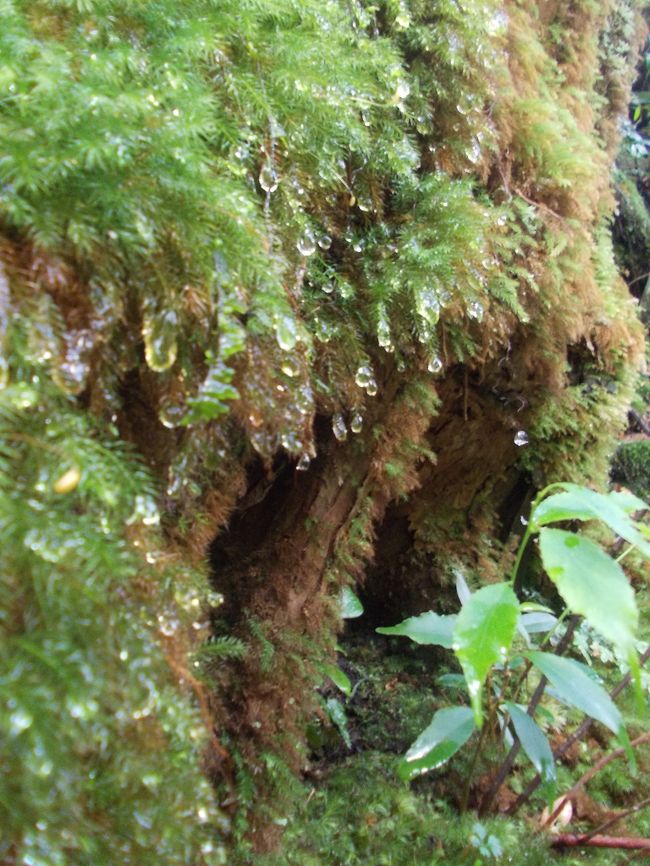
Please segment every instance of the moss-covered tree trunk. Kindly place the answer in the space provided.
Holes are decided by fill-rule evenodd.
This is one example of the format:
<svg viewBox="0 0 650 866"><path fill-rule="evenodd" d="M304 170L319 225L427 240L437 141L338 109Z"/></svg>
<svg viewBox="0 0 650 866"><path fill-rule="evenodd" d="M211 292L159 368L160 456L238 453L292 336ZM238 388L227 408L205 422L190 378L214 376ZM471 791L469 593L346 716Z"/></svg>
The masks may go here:
<svg viewBox="0 0 650 866"><path fill-rule="evenodd" d="M291 780L305 766L304 727L318 709L316 689L340 628L339 592L354 584L377 622L431 607L458 566L479 583L501 573L509 558L507 540L533 488L553 477L603 482L612 439L623 420L642 344L641 328L614 265L608 223L613 201L609 176L640 30L635 0L517 3L455 2L244 2L32 4L5 3L0 49L6 98L1 103L0 291L2 516L10 530L2 568L12 576L1 627L8 647L1 683L11 682L12 702L3 716L13 776L0 791L0 818L10 832L0 851L6 862L59 863L220 863L225 822L239 839L247 818L258 850L274 845ZM206 806L198 755L219 799ZM37 835L31 830L39 813L52 813ZM66 792L64 808L51 807L56 790ZM19 773L26 754L41 756Z"/></svg>

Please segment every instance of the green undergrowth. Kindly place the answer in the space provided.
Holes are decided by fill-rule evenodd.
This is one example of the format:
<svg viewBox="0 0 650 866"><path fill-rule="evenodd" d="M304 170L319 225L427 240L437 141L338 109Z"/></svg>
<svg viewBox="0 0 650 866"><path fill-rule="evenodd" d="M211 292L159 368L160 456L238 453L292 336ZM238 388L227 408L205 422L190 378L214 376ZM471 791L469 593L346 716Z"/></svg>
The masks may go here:
<svg viewBox="0 0 650 866"><path fill-rule="evenodd" d="M407 784L397 779L398 756L436 709L453 699L453 671L445 670L440 659L419 648L400 653L394 640L378 640L358 628L342 642L340 663L352 682L352 695L344 700L351 746L347 748L332 724L328 734L312 740L311 765L295 810L279 818L285 830L280 854L254 855L241 846L233 863L260 866L359 866L370 863L374 866L467 866L507 864L534 866L555 863L570 866L586 863L616 866L632 861L623 853L593 849L561 853L550 848L545 837L534 829L545 801L539 796L515 818L489 817L478 821L475 811L459 814L457 806L470 758L459 755L445 768ZM590 783L576 805L575 817L567 831L587 832L615 810L622 810L638 801L650 783L650 747L637 750L638 776L632 776L626 760L614 761ZM597 726L586 742L571 752L570 759L558 766L559 791L566 790L594 763L594 757L613 747ZM631 695L620 701L632 738L645 730L645 723ZM591 648L590 662L612 683L617 680L613 667L598 660L600 654L609 658L592 634L584 646ZM650 832L650 813L646 811L627 819L616 832L644 836ZM509 791L518 794L532 775L523 764L517 766L508 784ZM574 718L567 712L565 724Z"/></svg>

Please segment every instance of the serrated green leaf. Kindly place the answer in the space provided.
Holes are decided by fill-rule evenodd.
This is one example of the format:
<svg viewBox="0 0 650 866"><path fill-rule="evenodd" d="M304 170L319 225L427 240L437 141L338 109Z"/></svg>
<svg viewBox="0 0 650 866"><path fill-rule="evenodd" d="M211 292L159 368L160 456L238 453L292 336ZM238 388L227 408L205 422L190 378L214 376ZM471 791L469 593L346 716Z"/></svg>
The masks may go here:
<svg viewBox="0 0 650 866"><path fill-rule="evenodd" d="M540 532L540 549L544 567L571 611L583 615L593 627L616 646L627 657L634 648L636 630L638 625L638 613L634 593L621 566L607 555L600 546L583 536L557 529L543 528Z"/></svg>
<svg viewBox="0 0 650 866"><path fill-rule="evenodd" d="M617 735L622 725L621 714L605 690L586 673L582 665L574 660L556 656L552 654L537 651L526 653L526 657L544 674L552 685L557 696L563 703L576 708L605 725Z"/></svg>
<svg viewBox="0 0 650 866"><path fill-rule="evenodd" d="M400 777L406 780L425 772L439 767L452 757L467 741L475 730L475 724L472 711L469 707L450 707L436 712L429 726L421 733L408 750L398 770Z"/></svg>
<svg viewBox="0 0 650 866"><path fill-rule="evenodd" d="M562 485L564 492L547 497L536 507L531 517L532 523L538 527L554 522L566 520L585 520L598 519L608 525L613 532L639 548L646 556L650 556L650 545L629 513L631 502L628 497L623 498L599 493L577 485L567 483Z"/></svg>
<svg viewBox="0 0 650 866"><path fill-rule="evenodd" d="M362 603L352 590L347 587L343 587L340 597L341 619L348 619L356 618L362 615L364 611Z"/></svg>
<svg viewBox="0 0 650 866"><path fill-rule="evenodd" d="M505 706L509 714L516 733L526 754L542 779L542 783L553 784L556 779L555 766L552 751L547 738L532 717L515 704L511 702L506 702Z"/></svg>
<svg viewBox="0 0 650 866"><path fill-rule="evenodd" d="M505 661L515 633L519 616L519 603L510 585L505 582L481 588L470 597L459 613L453 635L453 648L465 674L475 719L478 727L482 726L481 696L483 684L488 673L494 664Z"/></svg>
<svg viewBox="0 0 650 866"><path fill-rule="evenodd" d="M452 645L453 632L457 619L457 615L439 615L432 611L417 616L408 618L402 622L392 627L382 627L375 629L379 634L405 636L420 644L429 645L438 645L450 649Z"/></svg>

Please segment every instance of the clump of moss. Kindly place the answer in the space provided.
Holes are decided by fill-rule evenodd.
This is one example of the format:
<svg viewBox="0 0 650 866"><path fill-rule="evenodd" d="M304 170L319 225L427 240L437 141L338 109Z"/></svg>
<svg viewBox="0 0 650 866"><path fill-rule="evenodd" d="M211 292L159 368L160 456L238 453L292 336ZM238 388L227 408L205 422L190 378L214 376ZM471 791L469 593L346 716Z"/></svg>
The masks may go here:
<svg viewBox="0 0 650 866"><path fill-rule="evenodd" d="M645 439L622 443L617 450L612 463L612 476L614 480L624 484L640 497L646 499L650 498L650 440Z"/></svg>

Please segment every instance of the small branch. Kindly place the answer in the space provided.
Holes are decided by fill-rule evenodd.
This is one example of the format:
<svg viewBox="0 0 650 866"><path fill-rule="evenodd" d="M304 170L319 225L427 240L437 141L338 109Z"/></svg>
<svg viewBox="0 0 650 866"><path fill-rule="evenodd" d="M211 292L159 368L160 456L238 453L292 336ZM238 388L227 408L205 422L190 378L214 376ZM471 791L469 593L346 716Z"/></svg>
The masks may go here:
<svg viewBox="0 0 650 866"><path fill-rule="evenodd" d="M613 761L625 755L627 751L623 746L601 757L573 786L566 794L557 801L557 806L543 823L539 829L543 829L552 824L560 813L568 801L606 766ZM650 732L647 732L634 739L630 744L632 748L650 741Z"/></svg>
<svg viewBox="0 0 650 866"><path fill-rule="evenodd" d="M631 286L637 282L638 282L649 277L650 277L650 272L647 272L636 277L629 282L627 283L628 287Z"/></svg>
<svg viewBox="0 0 650 866"><path fill-rule="evenodd" d="M587 838L591 838L598 835L620 821L632 814L635 814L650 805L650 796L640 802L625 810L620 812L593 830L586 834Z"/></svg>
<svg viewBox="0 0 650 866"><path fill-rule="evenodd" d="M534 207L542 209L546 211L557 219L563 222L565 221L565 217L564 217L542 202L538 202L531 199L524 194L517 188L513 188L514 192L527 203Z"/></svg>
<svg viewBox="0 0 650 866"><path fill-rule="evenodd" d="M563 757L574 743L583 740L594 720L588 716L579 727L554 750L553 755L555 762ZM541 783L541 778L538 773L530 782L511 807L505 813L513 816L518 810L532 795ZM610 697L614 700L631 683L631 674L629 671L609 693ZM641 668L650 657L650 645L639 658L639 664Z"/></svg>
<svg viewBox="0 0 650 866"><path fill-rule="evenodd" d="M650 839L635 837L626 837L594 836L590 838L580 834L567 834L554 835L551 839L551 845L554 847L576 847L581 846L596 847L614 849L637 850L650 850Z"/></svg>
<svg viewBox="0 0 650 866"><path fill-rule="evenodd" d="M487 720L484 720L480 735L476 747L471 764L468 770L466 782L460 807L461 814L464 814L467 810L469 799L472 778L485 737L487 726Z"/></svg>

